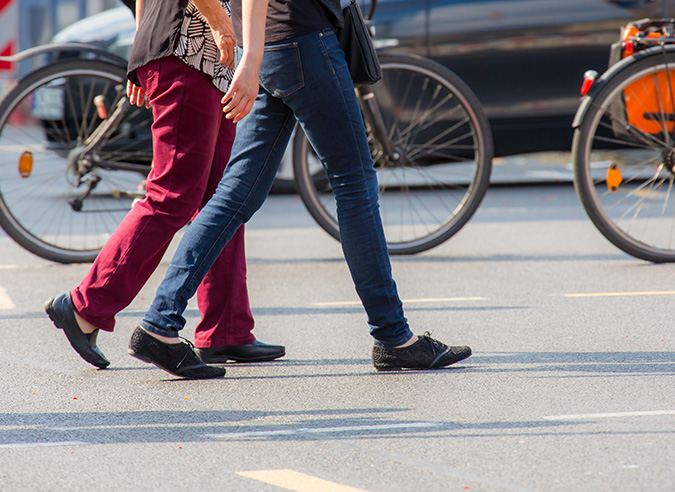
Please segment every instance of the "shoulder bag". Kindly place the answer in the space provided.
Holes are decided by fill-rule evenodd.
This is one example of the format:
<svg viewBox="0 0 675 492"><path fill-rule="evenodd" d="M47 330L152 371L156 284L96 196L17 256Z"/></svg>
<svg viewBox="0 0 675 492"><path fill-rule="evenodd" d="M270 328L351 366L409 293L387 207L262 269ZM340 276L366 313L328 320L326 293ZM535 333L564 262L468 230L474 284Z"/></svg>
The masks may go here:
<svg viewBox="0 0 675 492"><path fill-rule="evenodd" d="M382 71L372 41L371 35L365 23L360 7L355 0L351 0L343 10L344 26L337 31L338 41L344 53L350 73L355 84L373 84L382 78Z"/></svg>

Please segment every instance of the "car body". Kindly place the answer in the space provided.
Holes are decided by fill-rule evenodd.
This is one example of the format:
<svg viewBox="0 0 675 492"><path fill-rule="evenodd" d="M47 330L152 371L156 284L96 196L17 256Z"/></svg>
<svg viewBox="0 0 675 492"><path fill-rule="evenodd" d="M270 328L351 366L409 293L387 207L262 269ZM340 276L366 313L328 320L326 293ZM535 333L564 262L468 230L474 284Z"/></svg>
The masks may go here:
<svg viewBox="0 0 675 492"><path fill-rule="evenodd" d="M621 27L632 20L648 17L669 17L675 15L675 0L428 0L424 2L405 0L378 0L374 21L376 28L376 43L385 51L412 53L428 57L444 65L461 77L478 96L491 123L497 156L555 150L569 150L571 145L573 116L579 103L579 92L584 72L590 68L602 73L607 67L611 43L617 41Z"/></svg>
<svg viewBox="0 0 675 492"><path fill-rule="evenodd" d="M433 59L459 75L478 96L490 120L495 144L495 155L500 156L552 150L569 150L572 136L571 122L579 101L579 90L584 72L590 68L602 72L607 66L610 44L617 40L620 28L629 21L645 17L667 17L675 15L675 0L378 0L374 21L376 47L383 52L413 53ZM86 18L56 35L54 42L88 42L127 58L135 33L133 16L125 6ZM287 166L282 166L282 179L290 179ZM370 0L362 0L363 11L368 12Z"/></svg>

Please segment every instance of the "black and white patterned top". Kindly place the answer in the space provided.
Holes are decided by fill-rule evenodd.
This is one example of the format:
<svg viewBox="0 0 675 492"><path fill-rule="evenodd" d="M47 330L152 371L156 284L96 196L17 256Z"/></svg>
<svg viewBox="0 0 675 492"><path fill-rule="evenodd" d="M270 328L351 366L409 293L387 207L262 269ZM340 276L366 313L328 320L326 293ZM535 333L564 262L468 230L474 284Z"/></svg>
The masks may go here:
<svg viewBox="0 0 675 492"><path fill-rule="evenodd" d="M232 79L234 70L221 66L219 50L214 40L208 23L190 0L189 0L181 26L177 45L174 51L175 55L189 66L198 70L211 77L214 84L221 92L226 92ZM228 14L231 15L229 0L220 0L221 4Z"/></svg>

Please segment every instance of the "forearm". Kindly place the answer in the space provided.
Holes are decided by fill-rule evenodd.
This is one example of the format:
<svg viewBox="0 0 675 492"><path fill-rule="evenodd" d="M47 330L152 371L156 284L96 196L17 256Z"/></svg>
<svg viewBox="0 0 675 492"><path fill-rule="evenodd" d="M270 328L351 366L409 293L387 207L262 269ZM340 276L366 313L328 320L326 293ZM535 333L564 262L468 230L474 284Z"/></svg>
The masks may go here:
<svg viewBox="0 0 675 492"><path fill-rule="evenodd" d="M136 30L138 31L143 4L143 0L136 0L135 7L135 16Z"/></svg>
<svg viewBox="0 0 675 492"><path fill-rule="evenodd" d="M219 31L227 30L229 33L232 29L230 19L226 12L218 0L192 0L195 6L207 21L211 29Z"/></svg>
<svg viewBox="0 0 675 492"><path fill-rule="evenodd" d="M242 35L243 59L259 64L262 60L265 36L265 29L268 0L242 0Z"/></svg>

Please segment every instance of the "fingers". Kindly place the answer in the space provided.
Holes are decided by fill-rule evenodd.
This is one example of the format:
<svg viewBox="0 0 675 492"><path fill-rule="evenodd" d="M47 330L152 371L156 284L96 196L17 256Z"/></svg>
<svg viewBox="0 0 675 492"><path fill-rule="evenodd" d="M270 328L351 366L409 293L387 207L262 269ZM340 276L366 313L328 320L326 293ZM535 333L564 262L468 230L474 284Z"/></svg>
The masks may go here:
<svg viewBox="0 0 675 492"><path fill-rule="evenodd" d="M129 81L127 85L127 96L129 99L131 105L135 105L139 107L143 107L150 108L151 104L147 98L145 93L142 87L137 86L133 84Z"/></svg>
<svg viewBox="0 0 675 492"><path fill-rule="evenodd" d="M234 49L221 48L219 48L220 54L220 62L223 67L234 68Z"/></svg>
<svg viewBox="0 0 675 492"><path fill-rule="evenodd" d="M249 113L252 106L252 102L251 98L245 95L244 91L237 91L233 92L231 97L228 101L227 97L230 93L228 90L228 94L222 100L225 104L223 111L227 119L232 119L236 123Z"/></svg>
<svg viewBox="0 0 675 492"><path fill-rule="evenodd" d="M232 44L228 43L223 43L219 46L220 56L220 62L223 67L234 68L234 48Z"/></svg>
<svg viewBox="0 0 675 492"><path fill-rule="evenodd" d="M231 113L234 109L238 107L243 98L243 94L240 92L235 92L229 101L224 98L225 105L223 108L223 113Z"/></svg>
<svg viewBox="0 0 675 492"><path fill-rule="evenodd" d="M243 118L249 114L251 110L253 105L253 101L247 101L242 110L234 117L233 121L235 124L242 120ZM226 115L227 119L228 115Z"/></svg>
<svg viewBox="0 0 675 492"><path fill-rule="evenodd" d="M234 49L236 42L234 35L231 29L217 29L211 28L211 33L220 53L220 63L225 67L234 68Z"/></svg>
<svg viewBox="0 0 675 492"><path fill-rule="evenodd" d="M221 53L220 62L223 67L230 68L234 68L234 53L225 53L221 51Z"/></svg>
<svg viewBox="0 0 675 492"><path fill-rule="evenodd" d="M231 119L236 123L242 120L245 116L249 114L258 95L259 89L259 66L253 62L249 61L240 63L237 67L232 81L227 92L221 101L224 105L223 111L227 119Z"/></svg>
<svg viewBox="0 0 675 492"><path fill-rule="evenodd" d="M227 91L221 100L221 104L227 104L232 97L233 97L235 92L234 89L234 81L232 81L229 86Z"/></svg>
<svg viewBox="0 0 675 492"><path fill-rule="evenodd" d="M223 109L226 119L233 119L234 124L242 120L245 116L249 114L252 108L254 100L249 97L243 97L236 95Z"/></svg>

